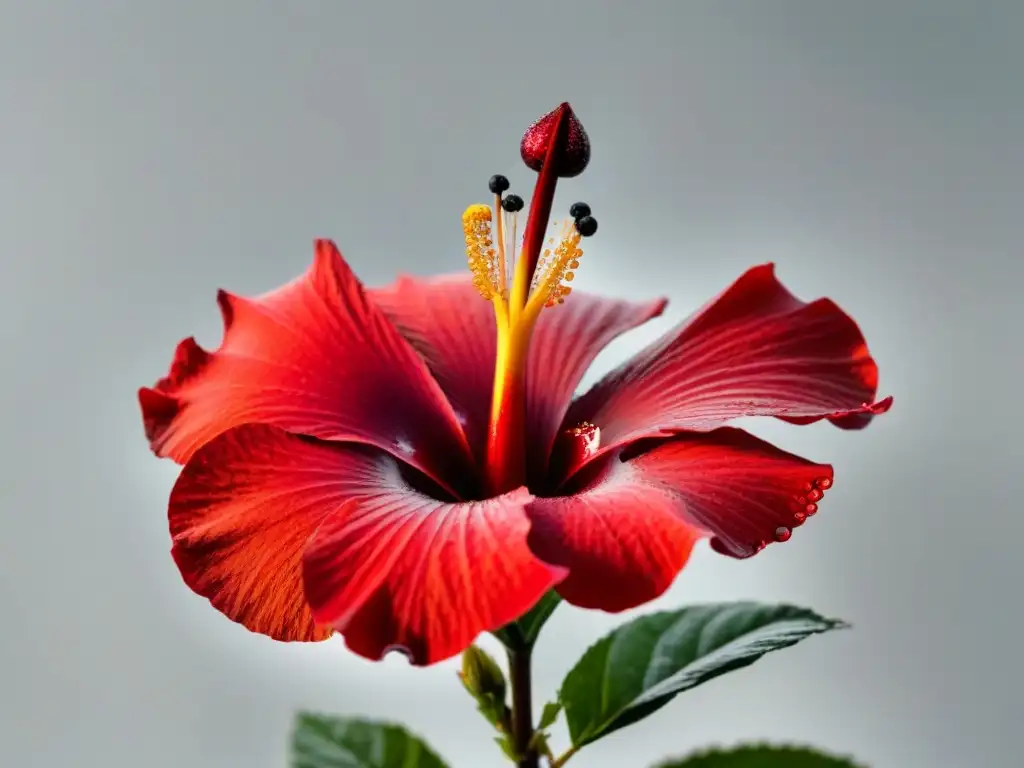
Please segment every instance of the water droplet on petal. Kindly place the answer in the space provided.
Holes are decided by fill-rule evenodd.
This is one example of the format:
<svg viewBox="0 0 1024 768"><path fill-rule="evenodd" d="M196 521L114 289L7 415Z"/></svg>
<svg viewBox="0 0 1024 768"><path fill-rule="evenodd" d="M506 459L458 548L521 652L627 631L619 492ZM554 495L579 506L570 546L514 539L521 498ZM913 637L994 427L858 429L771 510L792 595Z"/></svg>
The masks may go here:
<svg viewBox="0 0 1024 768"><path fill-rule="evenodd" d="M829 489L833 484L833 480L828 477L820 477L822 478L817 478L814 482L817 487L823 490Z"/></svg>
<svg viewBox="0 0 1024 768"><path fill-rule="evenodd" d="M746 559L755 555L765 546L763 542L756 542L746 543L730 540L724 540L714 535L710 540L710 546L713 551L736 559Z"/></svg>
<svg viewBox="0 0 1024 768"><path fill-rule="evenodd" d="M821 500L823 496L823 492L816 487L807 493L807 497L809 501L814 502Z"/></svg>
<svg viewBox="0 0 1024 768"><path fill-rule="evenodd" d="M818 510L817 504L810 503L805 506L804 511L807 516L813 516Z"/></svg>
<svg viewBox="0 0 1024 768"><path fill-rule="evenodd" d="M796 500L799 504L803 505L807 503L807 498L804 496L799 496L795 498L797 499Z"/></svg>
<svg viewBox="0 0 1024 768"><path fill-rule="evenodd" d="M802 525L806 518L806 514L803 512L795 512L793 515L793 522L795 526Z"/></svg>
<svg viewBox="0 0 1024 768"><path fill-rule="evenodd" d="M411 663L415 661L414 655L410 648L402 644L392 644L385 646L381 654L381 659L391 654L398 654L405 657L407 661Z"/></svg>
<svg viewBox="0 0 1024 768"><path fill-rule="evenodd" d="M790 528L783 526L779 526L774 533L774 537L777 542L784 542L790 539L792 532Z"/></svg>
<svg viewBox="0 0 1024 768"><path fill-rule="evenodd" d="M551 466L553 473L563 477L568 477L597 453L600 447L600 428L593 424L584 421L571 428L563 430L559 433L551 461Z"/></svg>
<svg viewBox="0 0 1024 768"><path fill-rule="evenodd" d="M811 482L805 482L803 485L803 490L806 491L811 491L814 486L813 486Z"/></svg>

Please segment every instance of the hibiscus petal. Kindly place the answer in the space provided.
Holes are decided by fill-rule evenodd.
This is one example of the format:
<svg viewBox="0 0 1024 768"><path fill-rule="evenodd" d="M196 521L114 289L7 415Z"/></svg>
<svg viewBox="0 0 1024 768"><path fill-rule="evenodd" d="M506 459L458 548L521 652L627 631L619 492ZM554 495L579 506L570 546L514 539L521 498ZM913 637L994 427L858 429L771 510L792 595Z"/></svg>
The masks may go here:
<svg viewBox="0 0 1024 768"><path fill-rule="evenodd" d="M316 641L331 636L331 628L315 623L303 595L301 575L302 550L321 522L340 505L339 498L352 491L345 485L346 473L356 474L360 465L348 461L349 453L340 445L322 449L273 427L252 424L230 429L199 448L185 465L171 493L168 513L173 544L172 554L187 585L225 615L253 631L284 641Z"/></svg>
<svg viewBox="0 0 1024 768"><path fill-rule="evenodd" d="M410 485L411 470L387 453L362 445L321 441L265 425L249 424L229 430L199 449L185 467L171 496L170 517L175 556L187 584L229 617L253 630L281 640L316 640L337 629L356 653L376 659L392 648L405 648L416 664L429 664L459 653L481 632L498 628L521 615L552 586L561 571L537 561L525 544L529 524L523 506L532 497L523 489L484 502L450 503L436 500Z"/></svg>
<svg viewBox="0 0 1024 768"><path fill-rule="evenodd" d="M841 428L859 428L891 405L891 397L874 404L879 372L856 323L829 299L819 299L808 304L794 297L775 277L773 264L752 268L720 296L686 322L603 379L572 405L566 425L589 421L600 426L604 451L631 440L683 430L709 431L732 419L745 416L775 416L800 425L827 418Z"/></svg>
<svg viewBox="0 0 1024 768"><path fill-rule="evenodd" d="M533 525L527 543L540 559L570 571L556 588L566 600L581 607L619 611L640 605L664 593L685 564L696 540L710 535L713 550L735 557L750 557L770 542L788 540L794 529L817 511L817 503L834 480L830 465L816 464L780 450L739 429L725 427L706 433L681 433L665 440L634 444L627 452L608 455L593 477L576 493L561 497L534 500L526 508Z"/></svg>
<svg viewBox="0 0 1024 768"><path fill-rule="evenodd" d="M617 337L660 315L666 306L666 300L662 299L641 303L610 299L573 291L562 305L543 310L531 341L528 369L528 442L534 480L547 465L559 426L570 406L571 398L590 365L601 351Z"/></svg>
<svg viewBox="0 0 1024 768"><path fill-rule="evenodd" d="M492 305L480 297L468 273L423 280L406 277L385 288L371 290L371 296L421 355L458 412L475 453L482 458L490 412L496 350L495 318ZM640 303L605 298L574 291L560 306L542 311L531 341L528 366L527 400L528 436L535 471L546 464L552 443L575 390L594 358L616 337L659 315L666 305L664 299Z"/></svg>
<svg viewBox="0 0 1024 768"><path fill-rule="evenodd" d="M496 327L493 305L482 298L472 284L469 275L461 273L423 280L404 276L386 288L369 289L370 296L424 360L450 401L476 455L482 457L490 411L496 352Z"/></svg>
<svg viewBox="0 0 1024 768"><path fill-rule="evenodd" d="M874 416L880 415L889 411L893 403L893 397L890 395L875 403L865 404L853 409L845 409L812 416L777 416L781 420L798 425L806 425L820 420L824 418L843 429L856 430L864 428L872 421Z"/></svg>
<svg viewBox="0 0 1024 768"><path fill-rule="evenodd" d="M418 665L444 660L464 650L481 632L499 628L525 613L564 573L560 568L546 566L533 556L525 541L530 526L523 507L532 498L525 488L480 502L445 503L418 493L402 483L393 463L377 463L378 480L371 496L349 504L344 512L324 521L305 553L305 591L314 616L342 633L350 650L374 660L392 649L401 649Z"/></svg>
<svg viewBox="0 0 1024 768"><path fill-rule="evenodd" d="M206 352L190 338L180 343L167 378L138 392L147 435L156 454L184 463L198 447L226 429L248 422L266 423L321 438L366 442L392 452L444 483L467 475L468 450L452 409L420 358L364 293L363 288L331 241L316 242L314 263L304 276L257 299L245 299L221 292L218 297L225 324L224 340L215 352Z"/></svg>

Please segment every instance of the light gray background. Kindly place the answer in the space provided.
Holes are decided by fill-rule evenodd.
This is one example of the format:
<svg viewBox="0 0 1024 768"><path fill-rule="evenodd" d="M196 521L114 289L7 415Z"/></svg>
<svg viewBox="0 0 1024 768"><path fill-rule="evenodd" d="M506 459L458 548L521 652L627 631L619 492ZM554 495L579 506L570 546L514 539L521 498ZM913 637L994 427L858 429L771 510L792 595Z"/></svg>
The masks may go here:
<svg viewBox="0 0 1024 768"><path fill-rule="evenodd" d="M150 458L142 438L134 391L163 373L178 339L193 332L210 345L220 337L213 291L264 292L307 268L314 236L332 236L368 283L384 283L400 270L426 274L463 267L459 217L466 203L485 200L486 177L502 171L527 195L532 176L518 161L517 141L529 121L568 98L589 130L595 151L587 174L565 185L556 207L586 198L602 223L580 273L583 286L642 298L666 292L673 299L666 319L617 343L597 364L604 370L720 290L750 264L776 259L781 277L801 296L831 295L859 319L882 369L882 392L896 395L895 409L863 433L758 423L754 430L793 451L837 464L837 483L820 515L790 541L741 564L701 551L657 609L697 600L751 598L800 602L855 622L854 631L812 641L689 694L654 717L580 754L574 766L637 766L708 743L764 738L813 742L886 768L1015 766L1021 716L1019 552L1022 544L1021 333L1024 5L1012 2L779 2L394 3L389 2L0 1L0 333L3 347L0 514L0 764L13 767L202 768L282 766L291 713L301 706L407 721L458 766L499 765L498 755L455 679L453 663L418 672L396 658L377 666L354 658L340 644L281 647L232 625L184 587L169 557L164 505L176 468ZM591 641L620 618L565 609L553 618L540 649L538 702Z"/></svg>

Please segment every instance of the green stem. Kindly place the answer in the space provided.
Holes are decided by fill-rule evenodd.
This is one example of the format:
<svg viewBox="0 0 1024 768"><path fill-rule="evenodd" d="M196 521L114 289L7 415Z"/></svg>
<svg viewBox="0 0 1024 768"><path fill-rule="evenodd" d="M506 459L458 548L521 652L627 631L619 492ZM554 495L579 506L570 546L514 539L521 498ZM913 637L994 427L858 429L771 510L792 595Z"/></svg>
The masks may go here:
<svg viewBox="0 0 1024 768"><path fill-rule="evenodd" d="M516 768L539 768L539 757L535 749L530 746L534 733L532 709L531 662L531 648L521 646L513 650L509 649L509 671L512 699L512 729L513 747L519 758Z"/></svg>
<svg viewBox="0 0 1024 768"><path fill-rule="evenodd" d="M562 768L568 761L571 757L575 755L578 750L578 747L572 745L566 752L556 759L551 761L550 768Z"/></svg>

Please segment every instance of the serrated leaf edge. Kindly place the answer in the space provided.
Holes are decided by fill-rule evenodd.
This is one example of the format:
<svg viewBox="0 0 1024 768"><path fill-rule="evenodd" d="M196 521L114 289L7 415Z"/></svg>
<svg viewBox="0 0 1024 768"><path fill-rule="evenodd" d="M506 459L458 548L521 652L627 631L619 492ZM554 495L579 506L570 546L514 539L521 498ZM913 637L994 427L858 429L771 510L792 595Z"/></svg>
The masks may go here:
<svg viewBox="0 0 1024 768"><path fill-rule="evenodd" d="M753 751L770 750L788 752L807 752L836 760L844 760L850 763L849 768L871 768L867 764L859 762L853 755L828 752L819 746L794 742L790 743L764 742L748 742L733 746L713 745L677 758L671 758L651 768L671 768L681 762L722 756L726 757Z"/></svg>
<svg viewBox="0 0 1024 768"><path fill-rule="evenodd" d="M769 653L792 646L811 637L829 632L849 628L848 624L839 620L824 618L815 613L815 628L793 642L765 652L750 663L755 663ZM653 685L630 704L631 707L640 706L665 695L665 690L672 687L672 683L678 674L678 672ZM727 643L714 649L712 653L726 655L727 651L743 645L764 627L747 632L734 638ZM788 623L796 624L801 621L809 620L785 620L775 623L776 629ZM795 606L783 606L813 612L809 609L800 609ZM705 654L702 658L706 658L709 654Z"/></svg>
<svg viewBox="0 0 1024 768"><path fill-rule="evenodd" d="M441 755L432 748L426 738L403 723L397 721L372 719L364 716L352 716L308 710L300 710L293 716L293 725L289 735L288 745L290 758L294 756L296 749L296 738L304 720L325 721L339 721L347 725L383 728L398 728L413 740L420 753L427 753L441 765L448 766L449 764ZM340 744L332 743L336 747L341 748Z"/></svg>
<svg viewBox="0 0 1024 768"><path fill-rule="evenodd" d="M739 600L727 602L717 602L713 601L689 604L679 609L659 611L637 616L605 633L586 648L563 679L562 685L576 667L588 654L622 628L636 621L666 615L676 614L686 610L729 606L736 607L743 605L768 608L789 609L813 614L824 626L806 637L833 631L850 629L854 626L843 619L825 617L813 610L790 603L766 603L755 600ZM588 730L580 734L580 746L593 742L598 736ZM562 686L559 687L556 696L568 718L569 708L562 698ZM631 702L629 706L634 706L638 700ZM598 734L603 729L598 728ZM729 643L735 642L738 638Z"/></svg>

